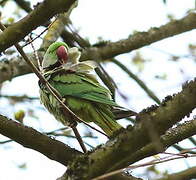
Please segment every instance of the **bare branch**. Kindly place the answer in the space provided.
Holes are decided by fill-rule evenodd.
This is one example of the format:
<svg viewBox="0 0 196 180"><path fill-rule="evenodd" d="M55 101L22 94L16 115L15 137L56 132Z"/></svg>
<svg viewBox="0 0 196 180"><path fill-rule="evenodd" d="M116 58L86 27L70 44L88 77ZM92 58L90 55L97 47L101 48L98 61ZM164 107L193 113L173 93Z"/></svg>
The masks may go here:
<svg viewBox="0 0 196 180"><path fill-rule="evenodd" d="M115 42L109 43L102 47L92 47L87 49L83 51L81 58L82 60L89 59L99 60L99 61L103 60L110 59L120 54L127 53L133 50L137 49L166 38L171 37L196 28L196 20L195 22L196 17L196 13L190 13L185 17L179 20L174 20L158 28L151 28L149 31L145 32L138 32L135 34L130 36L129 38Z"/></svg>
<svg viewBox="0 0 196 180"><path fill-rule="evenodd" d="M5 50L9 47L17 43L18 42L35 29L39 26L43 24L56 14L68 11L71 6L76 0L45 0L44 2L39 4L34 10L25 17L24 18L8 27L4 32L0 34L0 52L4 51Z"/></svg>
<svg viewBox="0 0 196 180"><path fill-rule="evenodd" d="M122 70L128 74L129 76L130 77L135 80L142 89L146 92L148 96L154 100L157 104L160 104L161 103L159 99L154 93L154 92L149 89L144 82L140 79L125 66L121 63L115 59L113 58L112 62L119 66Z"/></svg>
<svg viewBox="0 0 196 180"><path fill-rule="evenodd" d="M43 154L49 158L65 165L67 165L69 161L71 161L77 156L82 154L82 153L66 145L61 142L54 139L48 137L48 136L44 135L32 128L23 125L23 124L19 123L7 118L7 117L0 115L0 133L5 136L10 137L8 138L12 139L25 147L33 149Z"/></svg>
<svg viewBox="0 0 196 180"><path fill-rule="evenodd" d="M61 36L63 40L63 41L71 47L78 45L82 48L90 47L91 46L88 40L85 39L80 36L77 32L77 31L72 30L70 33L67 29L64 29L64 32L63 30ZM70 25L69 28L70 30Z"/></svg>

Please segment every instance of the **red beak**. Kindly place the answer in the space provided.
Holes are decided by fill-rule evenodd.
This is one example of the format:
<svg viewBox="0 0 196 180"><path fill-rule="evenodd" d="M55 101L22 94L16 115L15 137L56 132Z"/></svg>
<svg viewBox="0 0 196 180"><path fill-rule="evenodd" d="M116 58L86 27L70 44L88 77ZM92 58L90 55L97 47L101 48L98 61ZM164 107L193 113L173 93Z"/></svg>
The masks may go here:
<svg viewBox="0 0 196 180"><path fill-rule="evenodd" d="M56 53L58 57L58 58L62 64L65 64L66 63L68 59L68 55L65 47L64 46L60 46L60 48L59 46L56 52Z"/></svg>

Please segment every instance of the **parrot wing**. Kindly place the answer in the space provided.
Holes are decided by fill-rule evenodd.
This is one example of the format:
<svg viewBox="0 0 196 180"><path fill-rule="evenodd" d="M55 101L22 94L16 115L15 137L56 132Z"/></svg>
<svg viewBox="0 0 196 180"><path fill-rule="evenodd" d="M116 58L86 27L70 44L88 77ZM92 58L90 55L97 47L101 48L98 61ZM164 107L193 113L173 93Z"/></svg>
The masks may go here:
<svg viewBox="0 0 196 180"><path fill-rule="evenodd" d="M111 98L109 90L99 84L96 80L94 81L90 78L84 74L80 73L74 73L62 73L56 74L56 73L53 75L51 74L49 79L47 78L50 84L60 93L62 97L70 96L88 100L94 102L96 102L113 106L119 107Z"/></svg>

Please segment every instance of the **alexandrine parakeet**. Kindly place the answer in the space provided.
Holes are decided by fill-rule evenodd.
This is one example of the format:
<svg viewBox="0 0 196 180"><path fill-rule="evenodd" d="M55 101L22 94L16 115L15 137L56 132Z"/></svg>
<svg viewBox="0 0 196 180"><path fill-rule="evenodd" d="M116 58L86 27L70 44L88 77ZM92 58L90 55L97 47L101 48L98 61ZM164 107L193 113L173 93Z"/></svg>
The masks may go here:
<svg viewBox="0 0 196 180"><path fill-rule="evenodd" d="M43 59L42 66L43 75L47 80L60 94L64 98L64 102L75 114L81 118L86 122L93 122L96 124L110 137L117 131L123 127L115 121L115 111L118 116L118 109L123 109L117 104L112 100L110 91L99 83L96 78L97 77L91 73L96 67L96 63L92 61L87 61L79 62L80 53L77 47L70 48L63 42L55 42L49 46L45 54ZM60 121L65 125L69 125L69 117L63 113L59 103L50 93L46 87L39 81L40 89L40 95L41 101L48 110L54 115L56 119ZM127 111L129 115L135 115L135 113L131 111Z"/></svg>

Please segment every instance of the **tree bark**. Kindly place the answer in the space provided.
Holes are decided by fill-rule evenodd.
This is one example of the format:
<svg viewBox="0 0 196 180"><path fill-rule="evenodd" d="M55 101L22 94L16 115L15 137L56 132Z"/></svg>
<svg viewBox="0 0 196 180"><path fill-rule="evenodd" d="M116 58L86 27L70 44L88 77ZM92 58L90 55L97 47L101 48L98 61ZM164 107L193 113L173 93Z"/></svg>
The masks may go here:
<svg viewBox="0 0 196 180"><path fill-rule="evenodd" d="M25 147L36 150L49 158L58 162L59 162L64 165L67 165L69 161L71 161L77 156L81 155L82 153L68 146L61 142L51 138L39 132L32 128L25 126L22 124L7 118L7 117L0 115L0 134L4 135L17 142Z"/></svg>

